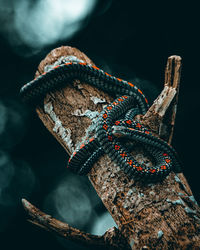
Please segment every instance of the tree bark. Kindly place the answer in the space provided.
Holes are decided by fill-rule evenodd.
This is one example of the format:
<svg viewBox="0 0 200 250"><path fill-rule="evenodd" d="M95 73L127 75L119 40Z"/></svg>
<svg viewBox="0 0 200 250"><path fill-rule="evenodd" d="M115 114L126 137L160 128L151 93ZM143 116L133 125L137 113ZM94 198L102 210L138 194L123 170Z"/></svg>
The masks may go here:
<svg viewBox="0 0 200 250"><path fill-rule="evenodd" d="M98 160L88 175L88 177L102 201L118 226L119 231L127 241L131 249L197 249L200 245L200 211L187 182L182 173L178 174L172 172L161 182L154 184L146 184L130 179L106 154ZM76 147L86 135L94 133L95 119L101 111L104 105L112 101L111 96L86 83L76 80L72 83L66 81L66 87L46 95L43 102L36 109L37 113L44 124L47 128L65 149L70 155ZM173 132L178 95L181 62L179 57L169 57L166 72L164 90L151 107L144 117L140 117L142 123L150 128L156 135L161 137L171 143ZM53 65L61 57L74 56L83 61L90 64L94 64L86 55L75 48L64 46L51 51L40 64L35 76L42 74L49 65ZM149 157L139 145L132 153L140 163L151 165L152 163ZM172 70L175 66L175 77L171 77Z"/></svg>

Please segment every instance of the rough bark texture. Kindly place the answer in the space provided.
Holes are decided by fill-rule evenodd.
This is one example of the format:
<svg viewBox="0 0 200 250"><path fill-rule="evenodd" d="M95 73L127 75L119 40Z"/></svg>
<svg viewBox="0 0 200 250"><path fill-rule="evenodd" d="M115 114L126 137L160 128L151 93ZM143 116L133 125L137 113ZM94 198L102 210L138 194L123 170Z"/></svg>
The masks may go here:
<svg viewBox="0 0 200 250"><path fill-rule="evenodd" d="M200 210L193 196L189 186L183 174L176 174L172 172L164 181L154 184L147 184L135 181L131 179L114 163L110 159L107 155L103 155L94 166L88 175L89 179L96 190L99 196L117 224L120 232L127 240L132 249L197 249L200 245ZM44 124L70 155L76 147L87 133L92 132L95 125L95 119L105 104L108 104L112 99L109 95L85 83L81 83L77 80L72 83L66 83L66 87L60 90L47 95L44 100L44 103L37 107L36 111ZM74 48L68 47L61 47L54 50L40 63L36 76L43 73L46 65L51 65L62 56L69 56L73 55L87 63L94 64L85 54ZM161 136L160 132L160 126L163 121L163 117L153 109L147 112L146 117L141 117L141 121L152 129L156 133ZM170 115L171 119L170 121L171 127L164 137L171 141L175 117L175 107L177 104L177 99L173 103ZM150 160L143 150L138 147L133 153L139 161L148 164L152 164ZM170 81L166 81L163 96L167 95L173 100L178 91L177 86L170 88ZM159 96L162 105L165 97ZM164 115L168 106L164 104L165 108ZM172 57L172 61L180 59Z"/></svg>

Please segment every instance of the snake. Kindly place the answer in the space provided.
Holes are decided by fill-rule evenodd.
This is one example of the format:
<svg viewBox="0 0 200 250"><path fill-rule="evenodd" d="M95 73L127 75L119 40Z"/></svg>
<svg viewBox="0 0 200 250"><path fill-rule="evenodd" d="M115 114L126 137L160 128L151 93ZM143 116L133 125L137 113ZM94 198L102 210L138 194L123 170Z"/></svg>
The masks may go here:
<svg viewBox="0 0 200 250"><path fill-rule="evenodd" d="M20 91L20 96L24 102L34 105L44 99L47 93L60 89L65 86L66 82L72 81L76 79L85 82L102 90L113 96L115 94L115 99L102 110L98 117L96 129L94 137L86 138L82 144L78 146L69 159L68 164L68 168L77 174L84 175L88 174L94 164L102 155L107 154L127 175L136 180L151 181L155 181L160 180L167 176L171 171L180 172L181 164L178 156L174 148L165 141L155 135L138 120L134 118L139 114L144 115L147 111L149 107L148 100L140 89L134 84L125 80L113 76L94 65L88 64L84 62L66 62L55 66L47 72L45 72L33 80L25 84ZM132 156L131 151L132 147L126 145L123 141L131 140L134 143L140 143L153 158L155 162L151 168L141 164Z"/></svg>

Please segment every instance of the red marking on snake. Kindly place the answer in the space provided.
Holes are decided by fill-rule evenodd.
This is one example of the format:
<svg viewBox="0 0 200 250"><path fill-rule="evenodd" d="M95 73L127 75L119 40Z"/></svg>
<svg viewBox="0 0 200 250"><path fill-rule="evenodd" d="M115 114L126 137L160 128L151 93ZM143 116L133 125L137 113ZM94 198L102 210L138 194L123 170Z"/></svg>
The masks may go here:
<svg viewBox="0 0 200 250"><path fill-rule="evenodd" d="M103 127L106 131L108 127L108 125L106 124L104 124Z"/></svg>
<svg viewBox="0 0 200 250"><path fill-rule="evenodd" d="M128 83L131 87L135 87L133 86L135 85L129 82Z"/></svg>
<svg viewBox="0 0 200 250"><path fill-rule="evenodd" d="M110 106L108 106L107 109L110 110L113 108Z"/></svg>
<svg viewBox="0 0 200 250"><path fill-rule="evenodd" d="M137 128L141 128L143 126L139 123L137 123L136 126Z"/></svg>
<svg viewBox="0 0 200 250"><path fill-rule="evenodd" d="M119 125L120 123L120 121L116 121L115 124L115 125Z"/></svg>
<svg viewBox="0 0 200 250"><path fill-rule="evenodd" d="M53 68L55 69L60 67L60 65L59 65L58 65Z"/></svg>
<svg viewBox="0 0 200 250"><path fill-rule="evenodd" d="M108 140L111 141L113 140L112 136L108 135Z"/></svg>
<svg viewBox="0 0 200 250"><path fill-rule="evenodd" d="M92 138L88 140L91 142L96 138L92 137Z"/></svg>
<svg viewBox="0 0 200 250"><path fill-rule="evenodd" d="M101 69L93 65L92 67L95 69L99 70Z"/></svg>
<svg viewBox="0 0 200 250"><path fill-rule="evenodd" d="M131 120L127 120L126 123L130 125L132 122Z"/></svg>
<svg viewBox="0 0 200 250"><path fill-rule="evenodd" d="M103 73L107 74L105 75L112 76L106 72Z"/></svg>
<svg viewBox="0 0 200 250"><path fill-rule="evenodd" d="M132 165L133 163L133 161L131 160L129 160L127 161L129 165Z"/></svg>
<svg viewBox="0 0 200 250"><path fill-rule="evenodd" d="M142 94L143 96L143 92L139 89L138 88L138 92Z"/></svg>
<svg viewBox="0 0 200 250"><path fill-rule="evenodd" d="M122 98L118 98L118 102L119 101L123 102L124 100Z"/></svg>
<svg viewBox="0 0 200 250"><path fill-rule="evenodd" d="M123 158L127 156L128 155L124 152L120 154Z"/></svg>

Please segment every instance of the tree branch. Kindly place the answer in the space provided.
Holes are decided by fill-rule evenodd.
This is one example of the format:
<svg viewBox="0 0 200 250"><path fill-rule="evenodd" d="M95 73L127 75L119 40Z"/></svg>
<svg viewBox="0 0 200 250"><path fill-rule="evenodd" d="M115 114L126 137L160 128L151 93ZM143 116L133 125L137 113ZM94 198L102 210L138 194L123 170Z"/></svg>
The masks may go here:
<svg viewBox="0 0 200 250"><path fill-rule="evenodd" d="M100 247L104 249L115 249L119 250L131 248L127 245L126 241L117 228L113 227L106 231L104 235L100 236L89 234L72 227L67 224L60 221L41 211L25 199L22 199L22 203L24 207L30 218L29 217L28 221L35 225L39 226L41 228L54 233L68 240L71 240L77 243L84 245L88 247L92 247L92 249L95 247Z"/></svg>

